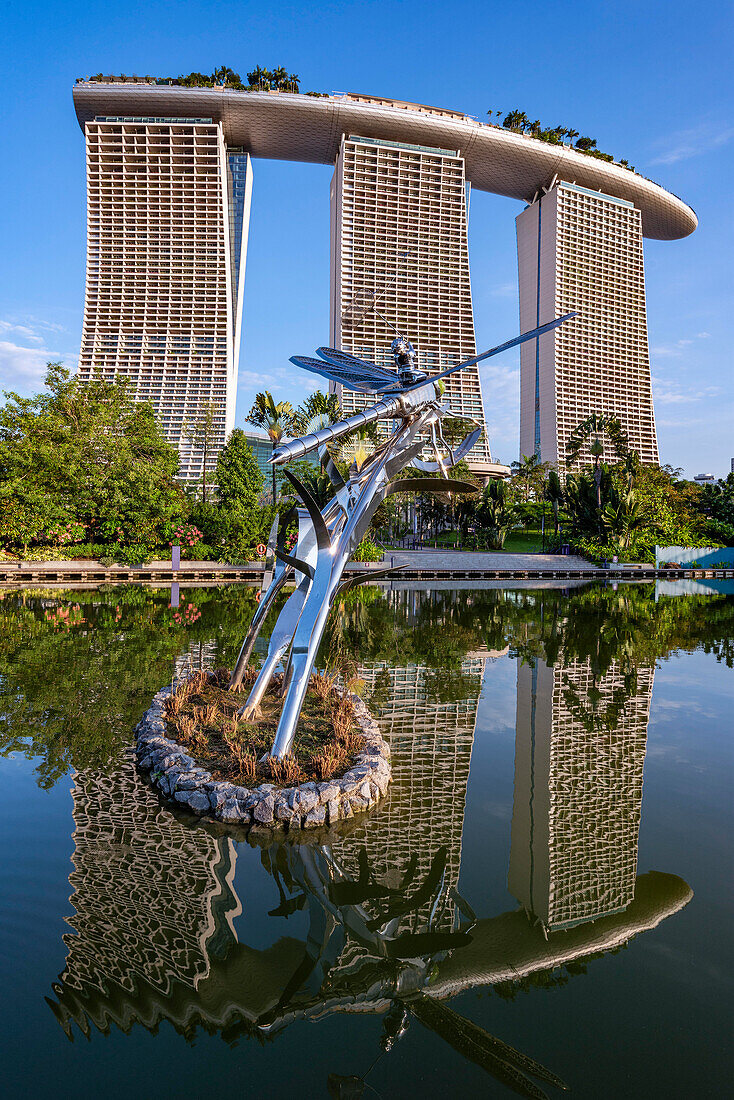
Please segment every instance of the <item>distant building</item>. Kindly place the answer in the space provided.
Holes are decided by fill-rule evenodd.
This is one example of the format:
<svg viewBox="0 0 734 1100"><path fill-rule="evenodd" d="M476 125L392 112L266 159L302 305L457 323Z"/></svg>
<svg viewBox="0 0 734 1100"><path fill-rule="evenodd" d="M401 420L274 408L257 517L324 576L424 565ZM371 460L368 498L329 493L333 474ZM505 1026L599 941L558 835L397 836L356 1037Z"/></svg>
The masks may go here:
<svg viewBox="0 0 734 1100"><path fill-rule="evenodd" d="M643 463L658 463L658 450L653 410L647 330L642 241L642 214L631 201L561 181L527 207L516 219L520 284L520 327L523 332L553 317L575 310L579 315L548 334L521 346L521 407L520 452L526 455L536 455L543 461L564 464L568 439L576 427L592 413L615 414ZM606 460L615 458L608 441L604 438ZM580 456L581 464L592 460L586 445Z"/></svg>
<svg viewBox="0 0 734 1100"><path fill-rule="evenodd" d="M694 476L694 481L699 484L714 484L717 480L714 474L710 473L700 473Z"/></svg>

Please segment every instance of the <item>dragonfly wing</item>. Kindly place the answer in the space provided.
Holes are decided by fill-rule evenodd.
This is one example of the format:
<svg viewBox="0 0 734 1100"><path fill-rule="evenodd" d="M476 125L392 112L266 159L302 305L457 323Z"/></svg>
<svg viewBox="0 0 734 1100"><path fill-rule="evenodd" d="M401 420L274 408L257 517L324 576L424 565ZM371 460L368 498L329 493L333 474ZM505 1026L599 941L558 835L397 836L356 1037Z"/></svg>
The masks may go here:
<svg viewBox="0 0 734 1100"><path fill-rule="evenodd" d="M345 367L304 356L294 356L289 360L296 365L308 371L319 375L357 392L371 393L378 394L396 386L396 380L394 375L390 383L381 378L371 379L361 372L359 374Z"/></svg>
<svg viewBox="0 0 734 1100"><path fill-rule="evenodd" d="M332 348L320 347L317 351L317 355L329 362L353 371L355 374L360 371L372 379L380 378L386 382L398 383L396 373L379 366L371 361L362 359L347 352Z"/></svg>
<svg viewBox="0 0 734 1100"><path fill-rule="evenodd" d="M492 348L481 354L449 368L441 373L430 377L430 381L434 382L463 368L477 363L527 341L538 337L555 328L568 319L577 316L577 312L572 312L561 317L557 318L521 335ZM408 387L412 389L417 387Z"/></svg>

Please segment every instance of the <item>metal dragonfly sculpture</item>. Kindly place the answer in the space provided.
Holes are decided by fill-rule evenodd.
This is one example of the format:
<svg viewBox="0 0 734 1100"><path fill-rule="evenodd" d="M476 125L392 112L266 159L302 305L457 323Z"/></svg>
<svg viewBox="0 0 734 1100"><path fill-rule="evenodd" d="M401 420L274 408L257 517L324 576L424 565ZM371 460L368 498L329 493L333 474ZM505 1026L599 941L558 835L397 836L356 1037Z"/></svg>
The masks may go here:
<svg viewBox="0 0 734 1100"><path fill-rule="evenodd" d="M321 510L308 490L290 470L283 470L303 504L274 522L268 543L266 573L272 570L272 580L260 600L231 677L230 688L240 686L264 618L293 570L297 584L282 609L270 637L268 651L241 714L247 719L255 713L280 662L286 660L281 689L284 701L271 755L280 759L291 751L298 721L329 611L338 592L359 582L359 578L342 579L345 566L362 539L379 504L391 493L406 492L456 493L477 491L473 484L448 479L448 471L470 452L483 432L478 423L457 447L448 446L440 422L453 413L443 399L443 378L550 331L577 314L569 312L431 377L417 367L415 349L407 337L399 333L391 346L396 372L334 348L317 348L318 359L293 355L291 363L352 390L379 398L365 410L311 434L284 443L275 450L270 461L279 466L317 449L324 469L336 493ZM393 420L392 430L363 464L352 463L345 482L326 448L329 443L378 420ZM291 554L286 551L285 538L287 527L298 518L297 544ZM422 473L441 476L401 478L397 475L409 465ZM421 459L428 433L435 459Z"/></svg>

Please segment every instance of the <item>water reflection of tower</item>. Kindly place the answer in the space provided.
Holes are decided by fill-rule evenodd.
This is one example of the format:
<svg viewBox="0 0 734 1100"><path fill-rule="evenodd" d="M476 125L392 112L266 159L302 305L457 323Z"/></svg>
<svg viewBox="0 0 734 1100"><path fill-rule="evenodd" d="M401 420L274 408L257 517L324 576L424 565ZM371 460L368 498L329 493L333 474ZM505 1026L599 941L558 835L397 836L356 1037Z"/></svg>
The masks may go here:
<svg viewBox="0 0 734 1100"><path fill-rule="evenodd" d="M573 660L551 668L538 658L531 665L523 664L518 668L515 779L509 889L549 932L624 910L634 897L646 740L655 667L643 667L626 674L615 660L605 675L595 675L588 660Z"/></svg>
<svg viewBox="0 0 734 1100"><path fill-rule="evenodd" d="M393 778L389 799L379 810L379 821L360 823L347 848L355 853L362 842L367 848L371 866L395 886L405 868L414 861L416 868L415 882L423 880L439 847L447 847L446 886L456 888L459 878L466 793L483 673L489 653L469 654L448 683L438 683L434 671L420 663L395 667L382 662L360 667L359 676L366 681L367 697L381 702L373 705L392 752ZM417 926L427 915L420 910L410 914L409 924ZM453 921L453 905L446 906L443 923Z"/></svg>
<svg viewBox="0 0 734 1100"><path fill-rule="evenodd" d="M67 1031L73 1018L84 1028L85 1013L103 1031L113 1022L127 1030L130 1003L145 1007L152 1027L165 1001L167 1017L175 1016L175 1003L188 1003L189 997L208 976L213 959L224 956L235 941L232 921L242 909L233 888L236 854L234 842L186 827L161 805L158 796L138 779L132 762L106 774L88 771L76 775L73 791L74 842L73 869L69 877L75 914L67 920L75 932L63 936L68 952L66 967L54 989L60 1001L53 1008ZM173 1022L185 1027L185 1018Z"/></svg>

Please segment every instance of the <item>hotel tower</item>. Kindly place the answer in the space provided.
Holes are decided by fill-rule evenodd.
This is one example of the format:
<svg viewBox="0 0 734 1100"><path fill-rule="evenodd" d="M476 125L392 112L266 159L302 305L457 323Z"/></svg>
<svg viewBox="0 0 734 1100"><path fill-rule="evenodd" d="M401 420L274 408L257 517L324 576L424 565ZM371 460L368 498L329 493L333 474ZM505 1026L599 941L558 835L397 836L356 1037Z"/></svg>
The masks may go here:
<svg viewBox="0 0 734 1100"><path fill-rule="evenodd" d="M523 455L538 455L541 460L564 465L567 441L576 427L592 413L615 414L643 463L659 462L652 398L646 316L641 213L632 202L562 181L529 205L516 219L520 294L520 327L523 332L553 317L576 310L578 316L552 332L521 346L521 405L520 450ZM606 461L615 459L608 440L603 437ZM583 465L591 460L587 444L578 459Z"/></svg>
<svg viewBox="0 0 734 1100"><path fill-rule="evenodd" d="M202 473L203 451L195 431L212 410L214 432L207 445L210 468L233 425L252 179L250 157L332 165L330 331L321 341L390 367L393 326L413 340L420 366L431 375L476 354L467 236L469 189L506 196L526 206L517 218L521 332L573 310L579 317L521 348L521 452L563 465L568 435L591 413L616 414L643 462L658 461L647 342L642 239L675 240L694 232L698 218L683 201L627 167L494 125L456 111L358 93L304 94L283 91L175 85L168 79L108 77L77 81L73 92L77 118L86 138L88 207L87 284L79 376L126 377L138 399L151 401L166 434L181 452L181 477L196 479ZM486 422L476 365L446 379L446 397L458 415ZM476 474L504 476L508 470L492 463L486 433L467 458ZM343 390L344 411L350 414L370 399ZM481 338L484 347L516 334L498 331ZM291 351L278 347L280 363Z"/></svg>
<svg viewBox="0 0 734 1100"><path fill-rule="evenodd" d="M213 433L208 443L207 469L213 471L218 453L233 428L252 176L249 154L225 143L222 124L203 117L175 118L100 116L86 123L88 228L86 293L79 373L82 381L94 374L129 379L138 399L151 401L167 438L180 450L180 476L192 480L202 475L204 442L195 435L211 409Z"/></svg>
<svg viewBox="0 0 734 1100"><path fill-rule="evenodd" d="M431 375L476 355L467 240L468 188L463 160L458 151L351 136L343 137L331 187L331 345L389 368L395 367L389 350L396 329L410 338L416 349L419 366ZM485 432L468 457L468 464L478 473L488 473L491 459L487 438L478 369L474 365L446 379L446 397L455 413L477 421ZM336 386L346 416L374 403L368 396Z"/></svg>

